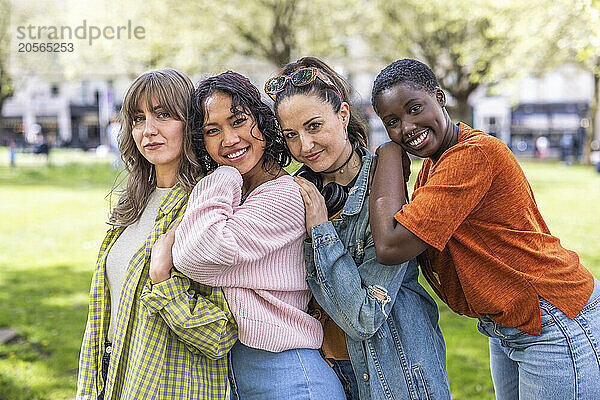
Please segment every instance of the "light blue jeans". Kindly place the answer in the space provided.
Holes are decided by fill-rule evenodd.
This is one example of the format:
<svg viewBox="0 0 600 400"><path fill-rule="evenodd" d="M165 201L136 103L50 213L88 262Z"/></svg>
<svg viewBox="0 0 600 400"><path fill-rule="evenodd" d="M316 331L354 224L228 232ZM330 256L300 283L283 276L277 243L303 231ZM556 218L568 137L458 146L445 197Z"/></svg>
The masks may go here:
<svg viewBox="0 0 600 400"><path fill-rule="evenodd" d="M479 319L478 329L489 338L491 372L497 400L535 400L539 399L550 400L593 400L600 399L600 282L595 278L595 288L585 307L572 321L563 312L544 299L540 297L541 315L541 336L535 336L524 333L514 328L504 328L486 317Z"/></svg>
<svg viewBox="0 0 600 400"><path fill-rule="evenodd" d="M277 353L251 348L242 344L238 340L230 352L230 377L232 389L232 400L342 400L346 399L343 388L337 376L321 356L318 350L308 349L293 349Z"/></svg>

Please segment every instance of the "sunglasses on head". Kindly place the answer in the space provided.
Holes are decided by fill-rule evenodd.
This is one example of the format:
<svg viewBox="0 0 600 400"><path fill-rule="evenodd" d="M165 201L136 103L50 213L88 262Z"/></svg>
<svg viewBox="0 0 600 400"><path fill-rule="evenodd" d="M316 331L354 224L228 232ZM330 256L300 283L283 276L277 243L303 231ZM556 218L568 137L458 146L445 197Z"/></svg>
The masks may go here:
<svg viewBox="0 0 600 400"><path fill-rule="evenodd" d="M331 81L329 78L322 73L315 67L304 67L295 71L289 75L283 75L271 78L265 84L265 92L275 101L277 93L283 91L288 81L292 83L295 86L304 86L314 82L317 78L334 91L343 102L342 97L340 92Z"/></svg>

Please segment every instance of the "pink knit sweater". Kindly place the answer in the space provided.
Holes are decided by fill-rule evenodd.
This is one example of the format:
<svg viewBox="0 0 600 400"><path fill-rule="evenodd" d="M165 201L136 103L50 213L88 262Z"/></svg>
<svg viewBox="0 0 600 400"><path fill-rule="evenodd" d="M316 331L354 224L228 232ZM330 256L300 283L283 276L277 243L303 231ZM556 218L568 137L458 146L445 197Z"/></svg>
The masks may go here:
<svg viewBox="0 0 600 400"><path fill-rule="evenodd" d="M177 269L192 279L207 285L222 287L238 326L240 342L250 347L276 352L296 348L319 348L322 343L323 332L319 322L306 313L311 293L306 282L306 275L303 247L305 232L304 204L297 185L291 176L285 176L266 182L253 190L241 206L242 176L234 167L221 166L212 173L199 181L190 195L186 212L177 230L173 253L174 264Z"/></svg>

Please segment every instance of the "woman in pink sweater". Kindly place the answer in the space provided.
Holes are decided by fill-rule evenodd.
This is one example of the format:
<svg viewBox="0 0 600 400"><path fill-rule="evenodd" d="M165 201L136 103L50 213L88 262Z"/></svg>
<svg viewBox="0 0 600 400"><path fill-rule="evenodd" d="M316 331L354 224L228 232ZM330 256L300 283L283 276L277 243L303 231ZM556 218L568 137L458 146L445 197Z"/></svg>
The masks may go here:
<svg viewBox="0 0 600 400"><path fill-rule="evenodd" d="M321 325L306 312L311 295L306 279L303 249L305 234L304 204L296 183L282 168L291 161L274 115L268 106L261 101L259 91L243 76L232 71L200 81L194 95L191 127L197 136L197 153L208 175L198 182L190 196L186 213L176 232L173 257L175 267L190 278L207 285L222 287L239 329L239 340L231 351L232 398L244 399L345 399L339 379L319 355L323 335Z"/></svg>

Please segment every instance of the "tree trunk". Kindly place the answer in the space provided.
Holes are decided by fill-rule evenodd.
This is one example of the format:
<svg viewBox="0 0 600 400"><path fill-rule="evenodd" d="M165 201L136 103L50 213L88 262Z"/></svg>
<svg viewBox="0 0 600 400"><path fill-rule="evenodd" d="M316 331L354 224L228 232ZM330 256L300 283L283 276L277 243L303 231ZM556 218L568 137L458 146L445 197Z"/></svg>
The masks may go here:
<svg viewBox="0 0 600 400"><path fill-rule="evenodd" d="M600 73L594 73L594 85L593 96L589 111L589 115L590 123L587 129L584 143L583 162L587 165L591 164L590 156L591 150L591 144L594 139L600 140L600 130L598 114L598 107L600 92L599 88L600 84Z"/></svg>
<svg viewBox="0 0 600 400"><path fill-rule="evenodd" d="M451 107L447 107L451 117L453 121L457 122L459 121L471 126L473 125L472 107L468 104L468 96L455 96L456 104Z"/></svg>

